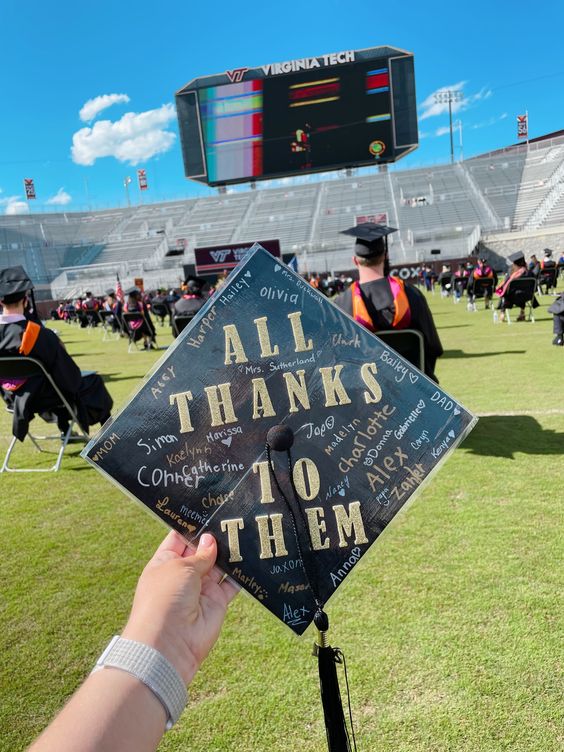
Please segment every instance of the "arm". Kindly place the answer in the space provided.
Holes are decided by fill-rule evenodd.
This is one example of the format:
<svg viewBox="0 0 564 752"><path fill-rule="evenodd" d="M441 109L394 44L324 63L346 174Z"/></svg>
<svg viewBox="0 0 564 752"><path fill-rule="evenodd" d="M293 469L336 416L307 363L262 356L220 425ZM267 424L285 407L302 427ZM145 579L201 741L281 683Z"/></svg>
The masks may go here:
<svg viewBox="0 0 564 752"><path fill-rule="evenodd" d="M144 643L162 653L175 668L185 683L189 683L218 638L228 605L238 589L227 580L221 582L222 573L214 567L217 551L215 539L209 534L202 535L197 551L189 550L185 540L177 533L171 532L144 569L138 583L130 616L121 637ZM167 719L164 707L150 689L133 676L119 669L105 668L88 677L66 706L32 746L30 752L150 752L156 749L164 733Z"/></svg>

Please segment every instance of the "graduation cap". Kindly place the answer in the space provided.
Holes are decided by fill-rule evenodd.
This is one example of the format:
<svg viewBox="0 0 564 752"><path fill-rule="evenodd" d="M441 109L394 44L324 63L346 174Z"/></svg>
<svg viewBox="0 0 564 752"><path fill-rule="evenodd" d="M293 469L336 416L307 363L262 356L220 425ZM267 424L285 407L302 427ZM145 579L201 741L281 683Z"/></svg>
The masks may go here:
<svg viewBox="0 0 564 752"><path fill-rule="evenodd" d="M138 287L134 286L124 290L124 295L140 295L141 293L140 289Z"/></svg>
<svg viewBox="0 0 564 752"><path fill-rule="evenodd" d="M4 269L0 271L0 299L15 296L23 297L26 292L33 289L33 284L22 266L16 266Z"/></svg>
<svg viewBox="0 0 564 752"><path fill-rule="evenodd" d="M393 518L474 424L475 418L452 397L257 244L219 290L210 298L148 375L136 394L85 448L82 456L160 519L193 542L204 532L211 532L218 541L218 566L292 631L301 635L314 620L319 631L317 651L330 749L349 749L334 740L344 738L342 711L334 711L337 653L328 645L326 604Z"/></svg>
<svg viewBox="0 0 564 752"><path fill-rule="evenodd" d="M341 231L341 234L349 235L356 238L355 249L355 255L364 258L370 258L380 255L388 249L388 236L398 229L370 222L364 222L346 230Z"/></svg>
<svg viewBox="0 0 564 752"><path fill-rule="evenodd" d="M205 285L207 280L203 278L191 275L190 275L185 279L184 283L189 292L197 293L201 291Z"/></svg>
<svg viewBox="0 0 564 752"><path fill-rule="evenodd" d="M525 258L524 255L522 251L517 251L512 254L508 255L507 259L507 263L509 266L513 263L515 263L521 261L525 262Z"/></svg>
<svg viewBox="0 0 564 752"><path fill-rule="evenodd" d="M544 254L549 257L552 256L552 250L548 248L545 248L544 250Z"/></svg>
<svg viewBox="0 0 564 752"><path fill-rule="evenodd" d="M116 295L116 293L114 289L112 288L108 288L105 292L106 295L109 296L115 297Z"/></svg>

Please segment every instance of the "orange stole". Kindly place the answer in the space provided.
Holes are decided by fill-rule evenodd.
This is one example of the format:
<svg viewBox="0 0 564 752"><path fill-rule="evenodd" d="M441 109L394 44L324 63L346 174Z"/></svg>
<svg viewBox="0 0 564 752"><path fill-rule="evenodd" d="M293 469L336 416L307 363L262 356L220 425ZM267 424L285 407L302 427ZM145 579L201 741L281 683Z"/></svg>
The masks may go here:
<svg viewBox="0 0 564 752"><path fill-rule="evenodd" d="M387 278L390 284L394 303L394 316L391 327L395 329L401 329L408 328L411 323L411 313L404 283L401 279L391 276ZM355 320L373 333L377 330L367 310L362 294L359 282L353 282L351 286L352 304L352 315Z"/></svg>

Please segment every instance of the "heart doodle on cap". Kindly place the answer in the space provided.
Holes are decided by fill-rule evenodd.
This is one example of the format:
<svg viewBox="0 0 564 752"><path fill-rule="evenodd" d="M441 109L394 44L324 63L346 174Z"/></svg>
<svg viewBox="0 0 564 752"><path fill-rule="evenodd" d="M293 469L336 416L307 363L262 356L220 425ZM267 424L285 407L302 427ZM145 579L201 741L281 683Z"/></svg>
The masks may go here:
<svg viewBox="0 0 564 752"><path fill-rule="evenodd" d="M409 377L412 384L415 384L418 380L419 376L417 374L410 372L409 373Z"/></svg>
<svg viewBox="0 0 564 752"><path fill-rule="evenodd" d="M232 441L232 436L231 436L226 439L222 439L221 442L227 446L229 447L231 445Z"/></svg>
<svg viewBox="0 0 564 752"><path fill-rule="evenodd" d="M241 365L239 366L238 367L239 372L243 373L244 369L244 366Z"/></svg>
<svg viewBox="0 0 564 752"><path fill-rule="evenodd" d="M322 350L318 350L317 352L317 356L318 358L322 355L323 351Z"/></svg>
<svg viewBox="0 0 564 752"><path fill-rule="evenodd" d="M277 263L274 267L274 271L277 272L281 269L281 266L278 264Z"/></svg>
<svg viewBox="0 0 564 752"><path fill-rule="evenodd" d="M455 434L454 430L450 430L448 433L448 436L452 438L456 437L455 436Z"/></svg>
<svg viewBox="0 0 564 752"><path fill-rule="evenodd" d="M459 415L460 413L460 411L456 406L453 411L454 415Z"/></svg>
<svg viewBox="0 0 564 752"><path fill-rule="evenodd" d="M252 276L250 271L247 271L244 276L250 278Z"/></svg>
<svg viewBox="0 0 564 752"><path fill-rule="evenodd" d="M345 489L343 488L344 489L340 489L338 493L339 493L340 496L344 497L346 493Z"/></svg>

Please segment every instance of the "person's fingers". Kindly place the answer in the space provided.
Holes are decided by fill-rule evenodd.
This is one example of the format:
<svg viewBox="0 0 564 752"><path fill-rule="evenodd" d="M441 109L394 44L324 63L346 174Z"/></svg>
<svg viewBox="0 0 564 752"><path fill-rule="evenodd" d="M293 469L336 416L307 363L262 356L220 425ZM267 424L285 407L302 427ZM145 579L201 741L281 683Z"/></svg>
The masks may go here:
<svg viewBox="0 0 564 752"><path fill-rule="evenodd" d="M153 558L157 557L165 551L169 551L180 556L183 556L187 547L187 542L180 534L173 530L171 530L157 549Z"/></svg>
<svg viewBox="0 0 564 752"><path fill-rule="evenodd" d="M194 569L202 578L210 573L215 563L217 555L217 546L214 536L208 533L204 533L200 538L198 543L198 547L194 554L182 559L185 564Z"/></svg>

